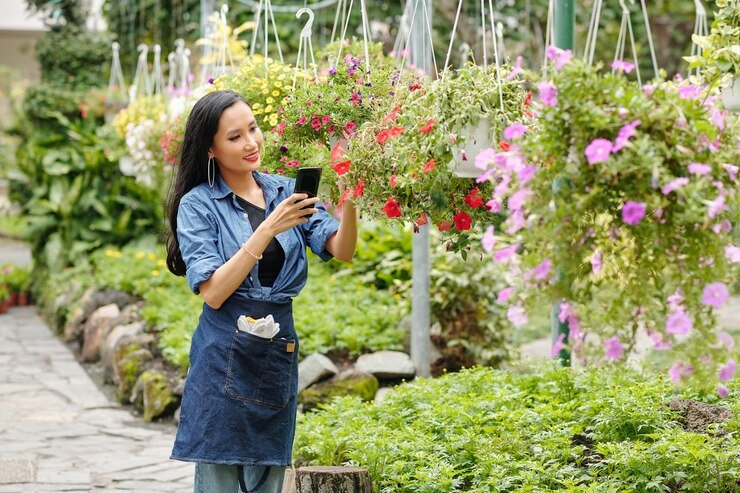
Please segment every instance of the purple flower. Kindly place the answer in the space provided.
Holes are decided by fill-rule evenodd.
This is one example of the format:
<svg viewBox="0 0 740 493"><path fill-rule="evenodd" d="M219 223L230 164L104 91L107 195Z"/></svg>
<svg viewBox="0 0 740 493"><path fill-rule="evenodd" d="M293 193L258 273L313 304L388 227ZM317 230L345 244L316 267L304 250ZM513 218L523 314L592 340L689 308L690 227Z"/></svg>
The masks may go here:
<svg viewBox="0 0 740 493"><path fill-rule="evenodd" d="M289 150L288 149L285 145L281 145L279 150L280 150L281 153L285 153Z"/></svg>
<svg viewBox="0 0 740 493"><path fill-rule="evenodd" d="M635 68L634 64L626 61L620 60L615 60L610 67L616 70L623 71L626 73L630 73Z"/></svg>
<svg viewBox="0 0 740 493"><path fill-rule="evenodd" d="M560 333L557 339L552 346L551 351L551 357L555 358L560 352L564 347L563 340L564 342L565 335L564 333Z"/></svg>
<svg viewBox="0 0 740 493"><path fill-rule="evenodd" d="M650 97L653 95L655 88L652 84L646 84L642 86L643 93L648 97Z"/></svg>
<svg viewBox="0 0 740 493"><path fill-rule="evenodd" d="M666 322L666 332L669 333L679 335L686 335L693 327L693 322L682 309L669 315Z"/></svg>
<svg viewBox="0 0 740 493"><path fill-rule="evenodd" d="M625 223L633 226L639 224L644 216L645 216L646 208L645 204L633 201L628 201L623 205L622 210L622 219Z"/></svg>
<svg viewBox="0 0 740 493"><path fill-rule="evenodd" d="M675 311L680 309L681 305L685 298L681 295L678 289L674 294L669 296L667 299L671 311Z"/></svg>
<svg viewBox="0 0 740 493"><path fill-rule="evenodd" d="M498 250L494 254L494 263L499 263L504 262L511 259L516 253L517 245L513 245L511 246L502 248Z"/></svg>
<svg viewBox="0 0 740 493"><path fill-rule="evenodd" d="M669 374L673 383L679 382L682 378L682 377L693 373L696 369L691 365L684 365L682 361L679 360L674 363L669 370Z"/></svg>
<svg viewBox="0 0 740 493"><path fill-rule="evenodd" d="M507 311L507 317L510 322L516 327L521 327L527 324L528 318L524 308L518 305L510 307Z"/></svg>
<svg viewBox="0 0 740 493"><path fill-rule="evenodd" d="M483 170L488 169L489 165L493 162L496 155L496 151L492 148L489 148L482 151L477 154L474 161L476 168Z"/></svg>
<svg viewBox="0 0 740 493"><path fill-rule="evenodd" d="M584 152L590 165L604 161L609 157L613 147L611 141L601 138L595 139L586 147Z"/></svg>
<svg viewBox="0 0 740 493"><path fill-rule="evenodd" d="M707 165L700 163L696 162L692 162L692 163L688 165L688 171L693 174L700 175L705 175L711 172L711 167Z"/></svg>
<svg viewBox="0 0 740 493"><path fill-rule="evenodd" d="M539 97L542 102L547 106L557 106L557 89L555 85L551 82L547 81L543 81L538 84Z"/></svg>
<svg viewBox="0 0 740 493"><path fill-rule="evenodd" d="M515 63L515 65L512 70L507 76L507 80L512 80L518 76L522 71L523 57L521 56L517 56Z"/></svg>
<svg viewBox="0 0 740 493"><path fill-rule="evenodd" d="M736 362L731 359L721 368L719 378L720 381L728 381L732 379L735 373L736 369Z"/></svg>
<svg viewBox="0 0 740 493"><path fill-rule="evenodd" d="M508 206L510 210L515 211L521 210L525 202L529 199L532 194L531 190L527 188L521 188L510 197L508 202Z"/></svg>
<svg viewBox="0 0 740 493"><path fill-rule="evenodd" d="M572 59L572 50L564 50L554 46L549 46L546 51L547 58L551 61L555 61L556 65L556 69L559 70L567 63Z"/></svg>
<svg viewBox="0 0 740 493"><path fill-rule="evenodd" d="M720 397L720 398L724 399L725 398L729 395L729 389L723 385L721 385L721 384L717 386L717 392Z"/></svg>
<svg viewBox="0 0 740 493"><path fill-rule="evenodd" d="M713 123L714 123L718 130L724 130L726 126L725 123L725 118L728 114L727 109L723 111L716 107L712 106L710 109L710 113L712 118Z"/></svg>
<svg viewBox="0 0 740 493"><path fill-rule="evenodd" d="M572 309L570 305L567 301L563 300L560 304L559 308L559 312L558 319L561 323L565 323L569 316L570 317L572 313Z"/></svg>
<svg viewBox="0 0 740 493"><path fill-rule="evenodd" d="M215 83L214 82L214 78L210 77L208 79L208 83L211 84Z"/></svg>
<svg viewBox="0 0 740 493"><path fill-rule="evenodd" d="M701 86L697 86L693 84L690 84L679 87L678 92L680 98L685 99L696 99L700 98L703 89Z"/></svg>
<svg viewBox="0 0 740 493"><path fill-rule="evenodd" d="M492 213L497 213L501 211L502 209L502 204L494 199L492 199L487 202L485 206L488 211Z"/></svg>
<svg viewBox="0 0 740 493"><path fill-rule="evenodd" d="M725 205L725 199L724 195L720 195L714 200L709 203L708 208L708 217L710 220L715 218L715 217L728 208Z"/></svg>
<svg viewBox="0 0 740 493"><path fill-rule="evenodd" d="M729 293L725 284L721 282L706 285L702 294L702 302L706 305L718 308L722 306L729 298Z"/></svg>
<svg viewBox="0 0 740 493"><path fill-rule="evenodd" d="M683 177L679 178L676 178L662 187L661 191L662 191L663 195L668 195L672 192L688 184L690 179Z"/></svg>
<svg viewBox="0 0 740 493"><path fill-rule="evenodd" d="M629 139L636 135L636 127L643 123L639 119L625 125L619 130L618 135L612 148L611 152L615 153L622 149L629 141Z"/></svg>
<svg viewBox="0 0 740 493"><path fill-rule="evenodd" d="M495 245L496 240L494 234L494 227L489 225L482 239L482 245L484 249L487 253L491 253Z"/></svg>
<svg viewBox="0 0 740 493"><path fill-rule="evenodd" d="M522 229L526 223L523 211L520 209L513 212L513 214L509 217L505 223L507 226L506 233L511 235Z"/></svg>
<svg viewBox="0 0 740 493"><path fill-rule="evenodd" d="M623 347L620 342L617 336L614 336L604 342L605 354L605 358L613 360L618 360L622 358L623 352Z"/></svg>
<svg viewBox="0 0 740 493"><path fill-rule="evenodd" d="M531 276L536 280L545 280L549 276L552 264L552 263L549 259L545 259L545 260L534 268L531 272Z"/></svg>
<svg viewBox="0 0 740 493"><path fill-rule="evenodd" d="M513 287L506 287L498 294L497 298L497 302L500 303L506 303L509 299L513 290Z"/></svg>
<svg viewBox="0 0 740 493"><path fill-rule="evenodd" d="M717 340L719 344L725 346L729 351L733 351L735 347L735 342L733 337L728 333L723 331L716 334Z"/></svg>
<svg viewBox="0 0 740 493"><path fill-rule="evenodd" d="M537 171L537 166L528 166L523 168L519 171L517 176L521 185L525 185L534 175Z"/></svg>
<svg viewBox="0 0 740 493"><path fill-rule="evenodd" d="M522 124L513 124L504 129L503 135L506 140L512 140L517 139L524 135L527 130L526 126Z"/></svg>
<svg viewBox="0 0 740 493"><path fill-rule="evenodd" d="M330 75L335 75L337 71L336 72L336 67L332 67L329 72Z"/></svg>
<svg viewBox="0 0 740 493"><path fill-rule="evenodd" d="M729 176L732 181L735 181L736 179L737 174L740 169L738 166L727 164L723 164L723 167L727 172Z"/></svg>
<svg viewBox="0 0 740 493"><path fill-rule="evenodd" d="M725 248L724 252L727 259L732 263L736 263L740 262L740 247L735 246L731 245Z"/></svg>
<svg viewBox="0 0 740 493"><path fill-rule="evenodd" d="M662 350L672 348L670 342L664 340L661 333L657 332L650 331L649 336L653 342L653 348L657 350Z"/></svg>
<svg viewBox="0 0 740 493"><path fill-rule="evenodd" d="M591 259L592 269L594 274L598 274L600 271L602 267L602 254L600 250L596 250L593 255Z"/></svg>

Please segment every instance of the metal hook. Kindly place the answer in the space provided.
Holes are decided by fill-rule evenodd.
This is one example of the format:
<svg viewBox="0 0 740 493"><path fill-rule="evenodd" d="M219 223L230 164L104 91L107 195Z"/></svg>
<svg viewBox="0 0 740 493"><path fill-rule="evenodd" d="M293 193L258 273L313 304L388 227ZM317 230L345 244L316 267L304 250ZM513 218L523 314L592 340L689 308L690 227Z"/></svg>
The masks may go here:
<svg viewBox="0 0 740 493"><path fill-rule="evenodd" d="M120 44L117 42L113 42L112 44L112 48L114 52L119 52L120 48Z"/></svg>
<svg viewBox="0 0 740 493"><path fill-rule="evenodd" d="M308 19L304 27L301 32L301 37L310 37L312 32L312 28L314 21L314 12L309 8L305 7L300 9L296 13L296 18L299 19L303 14L307 14L309 18Z"/></svg>
<svg viewBox="0 0 740 493"><path fill-rule="evenodd" d="M154 52L155 56L159 56L161 52L161 48L159 44L156 44L154 47Z"/></svg>
<svg viewBox="0 0 740 493"><path fill-rule="evenodd" d="M699 0L694 0L695 7L696 13L699 16L706 16L706 10L701 1Z"/></svg>
<svg viewBox="0 0 740 493"><path fill-rule="evenodd" d="M622 8L623 14L629 14L629 10L625 3L625 0L619 0L619 3ZM634 4L634 0L629 0L631 4Z"/></svg>
<svg viewBox="0 0 740 493"><path fill-rule="evenodd" d="M143 44L138 45L137 47L137 51L141 53L141 55L146 55L148 52L148 45L141 43Z"/></svg>

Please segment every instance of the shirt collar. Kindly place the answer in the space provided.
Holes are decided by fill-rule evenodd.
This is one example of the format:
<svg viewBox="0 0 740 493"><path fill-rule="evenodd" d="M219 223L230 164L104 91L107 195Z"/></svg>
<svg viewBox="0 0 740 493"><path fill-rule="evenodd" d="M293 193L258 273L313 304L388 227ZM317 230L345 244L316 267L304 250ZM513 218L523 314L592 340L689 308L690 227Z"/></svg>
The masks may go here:
<svg viewBox="0 0 740 493"><path fill-rule="evenodd" d="M252 173L255 180L260 186L263 191L266 203L271 203L286 186L278 180L273 175L253 171ZM234 193L218 173L213 188L211 188L210 195L212 199L220 199Z"/></svg>

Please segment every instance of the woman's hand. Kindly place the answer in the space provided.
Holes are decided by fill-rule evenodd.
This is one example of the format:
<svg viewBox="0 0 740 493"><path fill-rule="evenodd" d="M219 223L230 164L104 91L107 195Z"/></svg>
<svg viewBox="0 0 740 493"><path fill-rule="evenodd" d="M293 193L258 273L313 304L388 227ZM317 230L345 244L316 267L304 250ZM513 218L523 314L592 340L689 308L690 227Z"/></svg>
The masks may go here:
<svg viewBox="0 0 740 493"><path fill-rule="evenodd" d="M313 214L319 210L313 207L320 199L317 197L310 198L304 193L294 193L278 205L275 209L258 228L266 228L270 232L271 236L275 236L294 227L299 224L308 222L308 219L302 216ZM308 207L306 210L300 210L304 207Z"/></svg>

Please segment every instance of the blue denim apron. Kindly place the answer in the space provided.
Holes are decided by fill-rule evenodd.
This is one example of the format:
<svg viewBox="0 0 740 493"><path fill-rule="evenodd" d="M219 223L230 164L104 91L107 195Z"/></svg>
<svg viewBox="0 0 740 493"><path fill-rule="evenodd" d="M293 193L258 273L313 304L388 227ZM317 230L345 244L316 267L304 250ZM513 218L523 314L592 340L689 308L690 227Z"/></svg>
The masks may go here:
<svg viewBox="0 0 740 493"><path fill-rule="evenodd" d="M190 366L183 393L179 426L171 458L177 460L223 464L274 466L291 466L297 406L298 342L292 315L292 302L282 303L251 300L232 295L217 311L205 304L191 343ZM280 325L280 331L273 339L265 339L237 330L237 319L241 314L257 319L271 314Z"/></svg>

